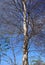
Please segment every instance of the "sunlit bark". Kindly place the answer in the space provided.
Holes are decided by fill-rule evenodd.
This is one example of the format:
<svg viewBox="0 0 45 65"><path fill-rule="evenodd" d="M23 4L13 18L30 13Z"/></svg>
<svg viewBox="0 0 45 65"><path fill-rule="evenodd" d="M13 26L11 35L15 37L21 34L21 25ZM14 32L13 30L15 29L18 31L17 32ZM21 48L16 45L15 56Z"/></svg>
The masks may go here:
<svg viewBox="0 0 45 65"><path fill-rule="evenodd" d="M27 23L29 22L26 22L26 4L25 6L26 1L24 0L23 0L23 4L24 10L23 15L24 13L24 22L23 26L24 32L24 40L23 53L23 65L28 65L28 27Z"/></svg>

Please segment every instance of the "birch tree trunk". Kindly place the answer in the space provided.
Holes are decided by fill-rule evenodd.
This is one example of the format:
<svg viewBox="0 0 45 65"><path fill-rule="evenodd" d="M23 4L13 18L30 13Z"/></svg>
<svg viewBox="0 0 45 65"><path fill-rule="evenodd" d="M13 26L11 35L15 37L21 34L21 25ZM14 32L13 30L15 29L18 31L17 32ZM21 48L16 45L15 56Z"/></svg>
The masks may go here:
<svg viewBox="0 0 45 65"><path fill-rule="evenodd" d="M28 27L27 23L29 22L26 22L26 4L25 6L26 0L23 0L23 4L24 10L23 15L24 13L24 22L23 26L24 32L24 40L23 53L23 65L28 65Z"/></svg>

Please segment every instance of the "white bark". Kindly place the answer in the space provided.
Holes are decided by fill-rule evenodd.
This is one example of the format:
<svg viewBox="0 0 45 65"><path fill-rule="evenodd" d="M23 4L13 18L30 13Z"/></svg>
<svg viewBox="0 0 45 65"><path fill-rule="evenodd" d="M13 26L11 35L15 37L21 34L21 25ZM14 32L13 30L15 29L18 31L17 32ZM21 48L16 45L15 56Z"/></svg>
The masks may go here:
<svg viewBox="0 0 45 65"><path fill-rule="evenodd" d="M23 4L24 10L23 15L24 13L24 22L23 26L24 32L24 40L23 53L23 65L28 65L28 26L26 20L26 4L25 6L26 1L25 3L26 0L23 0Z"/></svg>

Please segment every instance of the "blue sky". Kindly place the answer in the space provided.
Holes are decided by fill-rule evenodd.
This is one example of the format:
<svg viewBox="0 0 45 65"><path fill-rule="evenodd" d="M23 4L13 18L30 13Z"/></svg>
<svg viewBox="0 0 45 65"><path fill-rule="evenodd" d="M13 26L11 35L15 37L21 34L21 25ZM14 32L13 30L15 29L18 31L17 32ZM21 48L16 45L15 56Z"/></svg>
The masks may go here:
<svg viewBox="0 0 45 65"><path fill-rule="evenodd" d="M19 65L22 64L22 57L23 57L23 53L22 53L22 50L20 49L21 46L19 45L20 47L19 48L18 47L15 49L15 54L16 54L16 63L19 64ZM40 54L37 51L35 52L35 51L32 52L29 52L29 64L32 59L39 59L39 55L41 58L45 62L45 56L43 56L42 55L40 56ZM12 54L12 50L11 49L7 51L6 53L8 56L11 57L13 61L13 54ZM8 60L9 61L8 57L2 57L4 60L2 60L1 65L5 65L6 64L6 65L10 65L4 61L4 60ZM5 41L4 40L2 40L2 44L5 44ZM33 50L35 49L33 48L34 46L32 45L30 49L32 48ZM11 40L13 43L14 39L13 38ZM23 42L20 42L21 45ZM31 41L31 45L33 42ZM13 37L13 36L12 36ZM1 41L0 41L1 42ZM17 45L18 46L18 45Z"/></svg>
<svg viewBox="0 0 45 65"><path fill-rule="evenodd" d="M17 39L21 40L20 39L23 39L24 37L23 37L23 34L16 38L17 35L17 32L16 35L14 34L14 35L8 34L8 31L10 32L11 31L13 32L13 31L15 32L14 30L16 30L15 28L13 28L13 26L11 26L10 25L8 26L6 24L3 24L3 22L4 20L2 19L2 16L9 20L12 22L12 21L16 21L16 18L14 18L10 16L7 16L8 14L11 14L12 15L12 13L11 12L9 12L12 7L11 5L10 9L9 6L4 4L5 1L9 1L9 0L0 0L0 44L5 44L6 42L5 40L7 36L7 38L10 37L9 41L10 43L13 43L15 48L15 45L16 45L15 53L16 53L16 61L18 65L21 65L22 64L22 57L23 57L23 53L22 52L23 51L22 48L21 48L24 42L22 41L19 42ZM42 17L45 17L45 4L41 4L40 9L36 9L36 10L34 10L34 12L32 14L34 16L36 14L38 15L37 13L39 13L41 11L44 12L44 13L39 15L41 17L39 18L38 23L40 19L42 19ZM36 59L38 59L39 53L37 51L36 52L31 52L31 53L29 53L29 57L31 57L31 56L35 56L32 58L35 59L36 56ZM41 34L41 38L40 37L39 38L37 37L38 39L36 39L36 41L39 41L39 39L45 41L45 37L44 36L45 35L45 31L44 31L45 29L44 30L42 30L44 34L44 35L43 34ZM12 55L12 52L11 49L6 52L6 54L8 54L8 56L12 58L13 61L13 55ZM30 42L32 46L31 46L31 49L33 49L34 50L34 45L32 45L33 43L36 43L34 42L34 39L31 41ZM5 61L2 60L1 65L10 65L5 62ZM42 60L45 62L45 56L43 56L41 55ZM7 9L9 8L9 10L8 11L6 10L6 13L4 9L4 7L7 7ZM42 1L45 2L45 0L38 0L38 1ZM5 57L3 59L8 59ZM30 58L29 58L29 63L30 63ZM44 43L41 41L41 43ZM22 16L21 14L20 16ZM17 43L17 45L15 43ZM35 1L33 0L33 1ZM39 11L39 10L41 10ZM45 28L45 26L44 27ZM4 32L6 32L4 33ZM1 38L1 37L3 37ZM33 3L34 4L34 3ZM14 8L14 7L13 7ZM20 17L21 18L21 17ZM14 22L15 23L15 22ZM19 23L20 24L20 23ZM12 28L11 27L12 27ZM42 35L43 35L43 36Z"/></svg>

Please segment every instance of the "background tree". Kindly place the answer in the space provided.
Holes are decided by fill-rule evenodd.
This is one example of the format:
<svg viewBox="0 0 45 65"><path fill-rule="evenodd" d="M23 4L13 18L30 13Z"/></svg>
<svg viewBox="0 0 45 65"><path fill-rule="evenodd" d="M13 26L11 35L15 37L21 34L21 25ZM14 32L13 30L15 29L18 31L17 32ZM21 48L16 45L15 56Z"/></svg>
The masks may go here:
<svg viewBox="0 0 45 65"><path fill-rule="evenodd" d="M10 38L8 37L5 38L4 36L2 40L1 38L0 45L0 65L2 60L6 62L11 65L14 64L12 65L16 65L16 55L15 57L16 53L15 55L15 50L14 46L16 46L11 43L10 45ZM9 51L11 55L12 53L13 59L12 57L8 55ZM10 51L11 51L12 52L10 52Z"/></svg>
<svg viewBox="0 0 45 65"><path fill-rule="evenodd" d="M41 32L43 32L43 34L45 35L44 32L45 31L45 15L44 16L45 12L44 12L44 7L45 7L44 3L45 4L45 2L44 1L37 1L37 0L36 1L28 0L28 1L24 0L22 1L22 0L18 0L16 1L16 0L4 1L4 3L3 4L5 4L2 9L3 9L4 15L3 14L1 14L1 22L0 22L3 25L3 29L0 30L1 31L0 34L4 33L3 34L7 34L7 33L11 35L14 34L16 35L18 34L20 37L22 37L20 41L22 41L22 38L23 38L24 43L23 44L21 43L23 45L24 44L24 48L23 48L25 51L23 51L25 53L23 54L23 58L24 60L23 60L23 63L24 65L28 65L28 46L29 46L29 42L30 42L30 40L34 40L36 38L38 41L37 36L39 37L40 36L42 35ZM31 43L30 43L30 46L32 45L33 46ZM36 44L34 44L34 47ZM40 33L41 35L39 35ZM42 6L43 6L43 9ZM35 43L35 42L32 42ZM38 46L39 44L37 45ZM4 16L4 15L6 15ZM19 23L19 22L21 22ZM24 24L22 25L22 24ZM25 25L23 26L23 25ZM25 27L23 28L23 27ZM23 33L25 33L23 34ZM19 37L18 38L19 39ZM25 56L27 56L25 57ZM26 64L25 63L26 62ZM23 37L22 36L23 36ZM39 40L40 41L40 40ZM37 41L36 42L37 42ZM45 45L45 44L44 45ZM44 47L44 46L43 46ZM30 47L29 47L30 48ZM36 47L37 48L37 47ZM38 49L39 50L39 49ZM27 57L27 58L26 58Z"/></svg>

